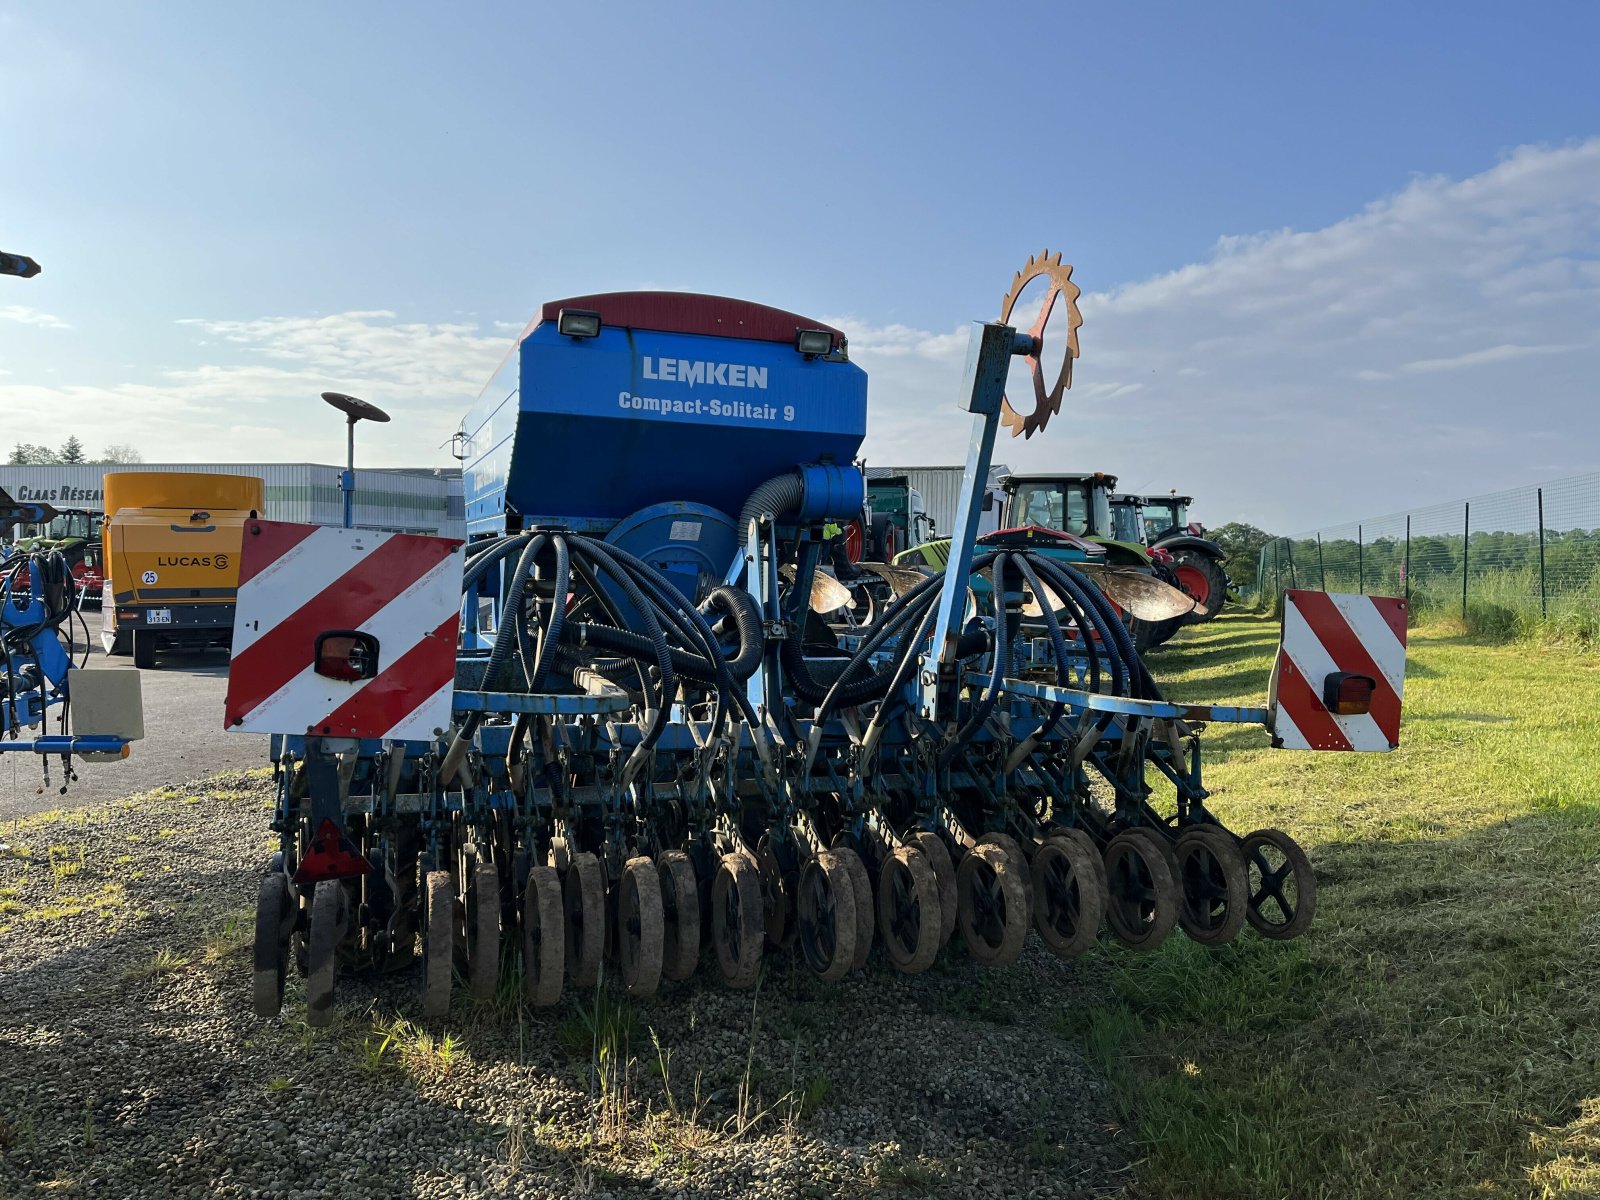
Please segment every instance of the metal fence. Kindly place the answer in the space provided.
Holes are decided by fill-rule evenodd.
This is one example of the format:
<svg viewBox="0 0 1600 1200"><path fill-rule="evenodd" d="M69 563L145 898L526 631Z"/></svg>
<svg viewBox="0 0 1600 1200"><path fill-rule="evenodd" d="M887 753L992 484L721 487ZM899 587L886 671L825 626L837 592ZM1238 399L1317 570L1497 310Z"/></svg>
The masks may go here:
<svg viewBox="0 0 1600 1200"><path fill-rule="evenodd" d="M1263 548L1258 566L1261 598L1270 604L1286 587L1403 596L1431 609L1459 609L1464 619L1474 601L1547 616L1553 606L1600 605L1600 472L1428 507L1272 540Z"/></svg>

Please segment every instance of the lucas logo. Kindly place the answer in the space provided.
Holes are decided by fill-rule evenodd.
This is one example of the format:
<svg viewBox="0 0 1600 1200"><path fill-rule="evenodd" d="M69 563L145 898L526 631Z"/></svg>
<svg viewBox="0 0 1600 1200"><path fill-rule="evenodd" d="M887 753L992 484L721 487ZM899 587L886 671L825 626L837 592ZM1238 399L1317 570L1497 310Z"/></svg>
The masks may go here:
<svg viewBox="0 0 1600 1200"><path fill-rule="evenodd" d="M158 567L214 567L218 569L225 569L229 561L227 554L219 554L215 556L192 556L188 555L166 556L158 556ZM146 579L147 583L154 580Z"/></svg>

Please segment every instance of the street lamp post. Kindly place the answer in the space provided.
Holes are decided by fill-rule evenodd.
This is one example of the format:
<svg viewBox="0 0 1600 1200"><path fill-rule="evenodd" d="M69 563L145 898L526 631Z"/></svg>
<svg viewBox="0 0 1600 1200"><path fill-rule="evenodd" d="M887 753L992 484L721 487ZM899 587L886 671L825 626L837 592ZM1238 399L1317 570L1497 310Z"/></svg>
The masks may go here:
<svg viewBox="0 0 1600 1200"><path fill-rule="evenodd" d="M354 449L355 429L357 422L363 419L381 423L391 420L388 414L378 407L351 395L330 391L321 393L322 400L347 415L347 468L341 475L340 483L343 494L343 527L353 528L353 506L355 482L354 471Z"/></svg>

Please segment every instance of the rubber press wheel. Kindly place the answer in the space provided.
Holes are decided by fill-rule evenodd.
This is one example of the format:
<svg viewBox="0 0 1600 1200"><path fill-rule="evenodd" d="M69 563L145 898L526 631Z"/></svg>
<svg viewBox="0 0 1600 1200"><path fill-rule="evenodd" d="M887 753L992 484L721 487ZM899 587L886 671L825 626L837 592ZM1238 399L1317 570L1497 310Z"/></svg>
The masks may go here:
<svg viewBox="0 0 1600 1200"><path fill-rule="evenodd" d="M986 833L978 838L978 846L994 845L1003 849L1010 862L1023 872L1025 879L1029 870L1029 860L1021 843L1008 833ZM1026 889L1026 924L1033 923L1033 902L1032 887Z"/></svg>
<svg viewBox="0 0 1600 1200"><path fill-rule="evenodd" d="M349 902L343 883L336 879L320 881L315 888L312 905L308 951L309 965L306 987L308 1026L319 1027L329 1025L333 1016L333 999L336 980L338 952L346 931L349 912Z"/></svg>
<svg viewBox="0 0 1600 1200"><path fill-rule="evenodd" d="M752 857L745 853L735 852L723 856L712 885L711 902L712 935L719 965L725 984L736 989L752 987L758 978L766 932L766 925L760 873Z"/></svg>
<svg viewBox="0 0 1600 1200"><path fill-rule="evenodd" d="M1244 926L1248 909L1248 881L1245 861L1231 835L1217 827L1200 826L1185 830L1172 848L1178 864L1182 899L1179 921L1186 934L1192 939L1205 945L1221 945L1232 940Z"/></svg>
<svg viewBox="0 0 1600 1200"><path fill-rule="evenodd" d="M942 839L934 832L923 830L910 835L909 842L922 852L933 869L936 877L940 904L940 946L947 944L954 932L956 924L957 894L956 889L956 871L948 849Z"/></svg>
<svg viewBox="0 0 1600 1200"><path fill-rule="evenodd" d="M604 870L595 854L583 852L574 855L564 882L564 903L566 934L566 964L573 983L580 988L592 988L598 980L606 942L606 915Z"/></svg>
<svg viewBox="0 0 1600 1200"><path fill-rule="evenodd" d="M834 839L833 852L840 858L851 878L854 892L856 924L852 968L858 970L865 966L871 952L876 933L875 898L870 876L860 854L846 835L841 834Z"/></svg>
<svg viewBox="0 0 1600 1200"><path fill-rule="evenodd" d="M670 850L658 854L656 864L663 902L663 948L662 973L670 981L684 981L692 976L699 962L702 923L698 884L692 861L684 851Z"/></svg>
<svg viewBox="0 0 1600 1200"><path fill-rule="evenodd" d="M424 905L422 938L423 960L421 995L423 1015L428 1018L440 1018L448 1013L453 975L455 942L454 889L451 875L445 871L433 871L426 875L423 901Z"/></svg>
<svg viewBox="0 0 1600 1200"><path fill-rule="evenodd" d="M1139 830L1128 830L1113 837L1104 850L1104 860L1108 886L1107 922L1114 934L1129 947L1138 950L1153 950L1164 941L1176 924L1180 903L1180 896L1170 855L1156 837Z"/></svg>
<svg viewBox="0 0 1600 1200"><path fill-rule="evenodd" d="M473 866L469 896L469 921L468 972L472 997L479 1001L492 999L497 992L500 961L500 933L501 911L499 871L494 863L480 860Z"/></svg>
<svg viewBox="0 0 1600 1200"><path fill-rule="evenodd" d="M273 872L262 878L258 891L253 948L253 1007L257 1016L264 1018L276 1016L281 1010L288 966L290 933L294 916L288 882L281 873Z"/></svg>
<svg viewBox="0 0 1600 1200"><path fill-rule="evenodd" d="M1049 949L1060 957L1075 957L1095 944L1105 911L1106 895L1098 851L1085 835L1077 830L1051 835L1037 851L1031 864L1034 899L1034 926Z"/></svg>
<svg viewBox="0 0 1600 1200"><path fill-rule="evenodd" d="M837 852L821 851L801 868L795 898L796 921L802 954L808 966L824 982L837 982L852 968L854 961L854 942L856 934L855 886L849 870Z"/></svg>
<svg viewBox="0 0 1600 1200"><path fill-rule="evenodd" d="M895 849L883 862L879 878L877 902L878 929L891 964L902 973L914 974L926 971L938 953L942 914L937 876L923 853L914 847L903 846Z"/></svg>
<svg viewBox="0 0 1600 1200"><path fill-rule="evenodd" d="M1261 829L1243 838L1241 850L1248 872L1248 921L1261 935L1270 939L1281 940L1297 936L1309 928L1315 911L1317 894L1315 874L1302 848L1287 834L1275 829Z"/></svg>
<svg viewBox="0 0 1600 1200"><path fill-rule="evenodd" d="M558 874L553 868L541 865L532 867L524 894L522 929L524 994L529 1004L547 1008L560 1000L564 974L565 936L563 925L563 892Z"/></svg>
<svg viewBox="0 0 1600 1200"><path fill-rule="evenodd" d="M637 998L645 998L655 994L662 976L664 948L664 907L661 881L655 863L648 857L638 856L625 863L619 884L617 910L617 942L620 973L629 994Z"/></svg>
<svg viewBox="0 0 1600 1200"><path fill-rule="evenodd" d="M958 924L969 953L981 966L1002 967L1012 964L1021 954L1029 922L1028 905L1029 882L1025 879L1026 863L1016 861L999 845L988 843L977 846L963 858L957 872Z"/></svg>

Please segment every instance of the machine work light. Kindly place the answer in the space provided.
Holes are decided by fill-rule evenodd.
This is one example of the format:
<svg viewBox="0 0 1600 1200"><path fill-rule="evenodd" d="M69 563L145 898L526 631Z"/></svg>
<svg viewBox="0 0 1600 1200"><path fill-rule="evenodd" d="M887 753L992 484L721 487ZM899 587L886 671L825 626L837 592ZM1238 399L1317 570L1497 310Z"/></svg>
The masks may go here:
<svg viewBox="0 0 1600 1200"><path fill-rule="evenodd" d="M602 322L599 313L591 311L562 309L558 315L558 333L577 339L595 338L600 331Z"/></svg>
<svg viewBox="0 0 1600 1200"><path fill-rule="evenodd" d="M833 346L833 333L828 330L803 330L797 330L795 347L797 351L808 358L824 357L832 353Z"/></svg>

